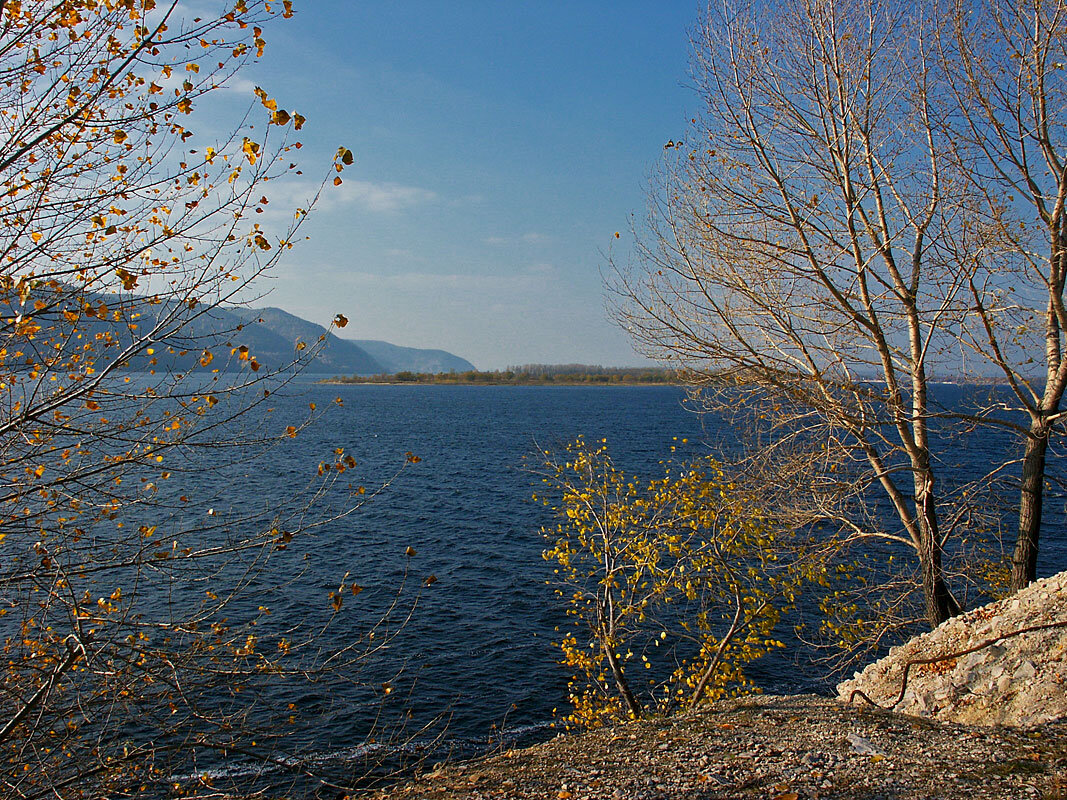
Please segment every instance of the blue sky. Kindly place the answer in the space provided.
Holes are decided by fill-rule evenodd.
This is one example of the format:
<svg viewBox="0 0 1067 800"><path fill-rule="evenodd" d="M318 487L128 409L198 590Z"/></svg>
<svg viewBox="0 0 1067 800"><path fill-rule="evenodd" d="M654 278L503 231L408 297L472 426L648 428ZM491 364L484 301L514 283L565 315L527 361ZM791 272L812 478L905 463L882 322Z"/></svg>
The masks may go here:
<svg viewBox="0 0 1067 800"><path fill-rule="evenodd" d="M322 173L340 144L353 150L356 163L344 172L344 186L328 193L304 231L311 237L281 267L265 302L324 324L338 311L350 317L346 337L383 339L406 346L445 348L486 369L527 362L641 364L626 334L607 318L601 273L609 247L625 254L631 215L643 216L647 179L667 140L682 136L697 99L686 87L687 35L699 8L692 2L539 2L414 0L352 4L338 0L300 0L295 19L269 29L266 57L241 77L265 87L283 107L306 115L301 162L306 176Z"/></svg>

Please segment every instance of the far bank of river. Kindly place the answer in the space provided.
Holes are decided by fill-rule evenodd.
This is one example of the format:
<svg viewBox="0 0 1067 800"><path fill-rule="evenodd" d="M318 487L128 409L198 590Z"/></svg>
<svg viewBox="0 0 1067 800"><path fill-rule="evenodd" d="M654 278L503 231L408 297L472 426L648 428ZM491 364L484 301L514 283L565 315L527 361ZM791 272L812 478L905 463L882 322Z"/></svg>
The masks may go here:
<svg viewBox="0 0 1067 800"><path fill-rule="evenodd" d="M394 373L373 375L335 376L319 382L334 385L348 384L357 385L429 385L484 386L508 385L523 386L586 386L683 386L677 373L668 369L653 367L573 369L554 367L484 371L474 370L430 373L407 370Z"/></svg>
<svg viewBox="0 0 1067 800"><path fill-rule="evenodd" d="M596 381L530 380L524 381L484 380L449 380L415 381L357 379L335 379L321 379L318 383L326 385L347 385L362 386L373 385L396 386L540 386L556 386L563 387L584 386L609 388L616 387L681 387L685 385L679 382L657 381L620 381L616 382Z"/></svg>

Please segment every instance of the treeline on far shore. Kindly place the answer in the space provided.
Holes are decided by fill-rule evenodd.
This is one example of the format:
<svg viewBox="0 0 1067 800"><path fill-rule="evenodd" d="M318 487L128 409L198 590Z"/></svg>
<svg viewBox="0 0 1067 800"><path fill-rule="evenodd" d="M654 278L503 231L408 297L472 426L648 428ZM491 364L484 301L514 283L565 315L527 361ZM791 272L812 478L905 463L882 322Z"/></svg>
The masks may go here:
<svg viewBox="0 0 1067 800"><path fill-rule="evenodd" d="M524 365L495 371L480 371L476 370L427 373L409 371L368 376L345 376L334 378L329 382L352 383L380 383L384 384L407 383L431 384L558 385L666 385L679 383L677 374L671 370L655 367L641 367L617 368L583 365Z"/></svg>

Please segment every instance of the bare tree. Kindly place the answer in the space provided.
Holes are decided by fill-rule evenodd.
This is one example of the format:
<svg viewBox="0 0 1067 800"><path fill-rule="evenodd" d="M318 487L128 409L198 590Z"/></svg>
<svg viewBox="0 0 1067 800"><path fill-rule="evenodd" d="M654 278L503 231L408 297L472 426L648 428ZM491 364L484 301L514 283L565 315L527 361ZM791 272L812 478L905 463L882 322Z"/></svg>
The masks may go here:
<svg viewBox="0 0 1067 800"><path fill-rule="evenodd" d="M267 597L284 597L284 586L259 587L258 603L242 599L296 538L352 512L367 495L345 475L355 464L341 449L324 454L273 508L206 493L202 475L277 454L319 411L285 424L270 414L271 399L323 343L294 341L290 364L264 364L241 342L243 323L226 323L225 308L246 298L292 242L313 198L273 231L265 224L268 182L296 169L291 160L303 118L257 89L245 119L225 138L205 140L191 129L198 106L243 64L264 52L263 24L293 14L290 1L235 0L215 15L187 16L175 0L0 1L0 541L0 634L4 658L0 679L0 780L6 797L112 796L159 792L159 781L203 783L199 759L223 751L253 760L271 761L291 710L262 687L273 680L323 680L329 674L356 681L356 665L383 642L389 611L359 640L327 654L320 634L358 586L346 575L322 605L319 628L272 617ZM338 174L353 156L342 147L333 164Z"/></svg>
<svg viewBox="0 0 1067 800"><path fill-rule="evenodd" d="M1062 424L1061 404L1067 381L1065 282L1067 275L1067 231L1065 227L1067 184L1067 9L1061 1L956 0L944 8L947 24L941 34L939 56L951 91L945 118L954 157L968 183L969 213L974 220L954 243L974 261L974 275L966 287L972 299L972 315L963 330L965 343L1003 377L1010 388L1010 406L1025 422L1017 539L1012 562L1012 589L1021 589L1035 579L1050 440Z"/></svg>
<svg viewBox="0 0 1067 800"><path fill-rule="evenodd" d="M654 353L688 367L707 407L731 414L746 412L755 420L746 466L794 526L832 524L849 540L877 540L907 547L917 558L925 619L933 627L961 610L945 579L944 547L964 519L939 477L930 421L942 412L930 398L931 375L954 364L960 348L952 329L963 320L973 265L945 246L946 233L962 226L959 205L949 201L963 183L947 155L934 26L909 4L882 0L798 0L781 4L716 2L695 32L693 47L696 87L706 106L685 143L672 143L651 207L646 235L640 238L638 268L620 276L623 323ZM872 492L879 492L895 523L871 509Z"/></svg>

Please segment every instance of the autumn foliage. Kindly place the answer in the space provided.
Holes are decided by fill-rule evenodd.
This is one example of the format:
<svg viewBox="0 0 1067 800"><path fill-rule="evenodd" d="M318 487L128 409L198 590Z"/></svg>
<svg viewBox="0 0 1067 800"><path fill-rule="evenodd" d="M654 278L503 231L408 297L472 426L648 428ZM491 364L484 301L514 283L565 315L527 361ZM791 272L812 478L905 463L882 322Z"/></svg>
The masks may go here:
<svg viewBox="0 0 1067 800"><path fill-rule="evenodd" d="M322 647L300 624L279 625L267 603L238 603L261 571L307 529L352 512L365 492L350 476L355 461L341 449L325 454L274 510L228 498L224 507L185 487L199 472L247 462L298 435L316 411L288 425L271 421L270 398L314 354L322 342L295 342L289 364L264 364L241 341L241 328L219 331L212 310L248 297L248 287L288 250L310 206L267 214L269 182L292 172L303 117L259 89L242 100L249 112L228 134L206 137L193 131L201 105L220 92L242 64L264 55L267 24L293 15L292 3L236 0L218 14L193 18L176 3L151 0L0 0L0 587L0 779L5 797L125 796L176 792L205 789L196 765L226 752L254 762L271 759L294 710L272 707L256 689L273 679L322 677ZM334 669L350 668L364 653L358 641L332 656ZM353 154L341 147L324 185L335 181ZM321 597L324 614L339 614L342 603ZM344 580L338 592L354 594L356 583ZM328 510L311 512L326 497Z"/></svg>
<svg viewBox="0 0 1067 800"><path fill-rule="evenodd" d="M545 534L551 544L543 556L555 566L557 592L574 624L561 629L562 663L571 671L569 724L588 727L710 701L752 689L743 667L781 644L773 635L782 612L793 605L804 576L794 563L784 564L783 539L746 500L743 490L729 481L718 464L709 458L686 463L665 463L663 476L645 480L628 475L616 467L603 440L591 446L579 438L557 455L545 451L542 472L545 489L541 498L555 509L560 522Z"/></svg>

